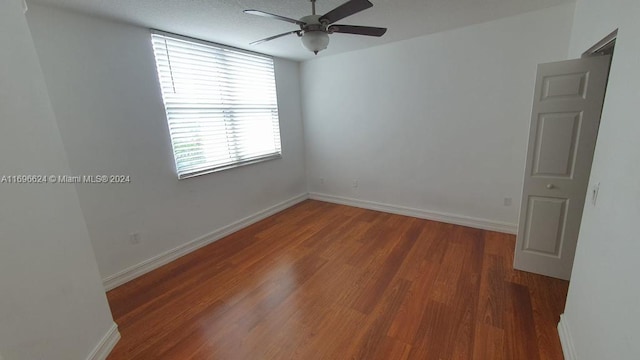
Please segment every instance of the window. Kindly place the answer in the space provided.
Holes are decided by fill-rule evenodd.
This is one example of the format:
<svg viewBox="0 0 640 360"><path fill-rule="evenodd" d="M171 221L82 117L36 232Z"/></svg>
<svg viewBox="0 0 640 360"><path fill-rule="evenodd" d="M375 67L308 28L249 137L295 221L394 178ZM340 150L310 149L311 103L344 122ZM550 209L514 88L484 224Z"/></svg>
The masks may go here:
<svg viewBox="0 0 640 360"><path fill-rule="evenodd" d="M152 41L174 154L178 178L181 179L275 158L281 157L281 146L273 59L266 56L200 41L156 32L152 32Z"/></svg>

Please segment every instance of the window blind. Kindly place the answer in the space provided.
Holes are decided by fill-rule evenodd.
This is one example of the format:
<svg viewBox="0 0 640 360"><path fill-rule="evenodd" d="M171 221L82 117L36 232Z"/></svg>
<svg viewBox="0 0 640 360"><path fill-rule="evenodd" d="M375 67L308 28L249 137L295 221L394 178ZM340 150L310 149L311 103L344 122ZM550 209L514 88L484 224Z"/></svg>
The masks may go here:
<svg viewBox="0 0 640 360"><path fill-rule="evenodd" d="M162 33L152 32L152 41L160 84L167 116L177 172L180 179L278 157L281 155L281 146L273 58L266 56Z"/></svg>

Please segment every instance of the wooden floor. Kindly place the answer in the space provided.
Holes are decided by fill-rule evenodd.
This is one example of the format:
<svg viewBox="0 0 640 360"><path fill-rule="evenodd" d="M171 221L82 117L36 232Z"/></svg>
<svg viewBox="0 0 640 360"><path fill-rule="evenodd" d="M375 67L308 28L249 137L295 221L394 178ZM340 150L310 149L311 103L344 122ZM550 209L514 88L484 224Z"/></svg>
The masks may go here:
<svg viewBox="0 0 640 360"><path fill-rule="evenodd" d="M108 359L368 359L563 359L556 327L565 301L568 282L512 270L515 236L309 200L262 221L109 292L108 298L122 338Z"/></svg>

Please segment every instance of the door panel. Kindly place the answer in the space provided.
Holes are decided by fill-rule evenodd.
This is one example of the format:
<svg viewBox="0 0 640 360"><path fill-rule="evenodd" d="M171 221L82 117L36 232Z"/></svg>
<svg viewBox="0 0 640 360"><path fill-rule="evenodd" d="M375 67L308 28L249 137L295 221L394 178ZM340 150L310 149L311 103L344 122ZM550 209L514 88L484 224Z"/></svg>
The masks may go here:
<svg viewBox="0 0 640 360"><path fill-rule="evenodd" d="M582 118L582 112L572 112L568 113L554 113L540 114L536 131L536 137L534 153L534 163L532 176L543 176L572 177L576 158L577 141Z"/></svg>
<svg viewBox="0 0 640 360"><path fill-rule="evenodd" d="M564 279L570 278L580 224L599 124L610 60L609 55L538 65L531 120L518 233L513 267L518 269Z"/></svg>
<svg viewBox="0 0 640 360"><path fill-rule="evenodd" d="M542 91L541 101L568 98L585 98L587 86L588 72L578 72L580 73L568 74L558 74L544 77Z"/></svg>
<svg viewBox="0 0 640 360"><path fill-rule="evenodd" d="M562 240L566 224L566 215L568 199L543 197L534 196L529 198L528 202L529 206L527 213L528 218L525 232L524 245L524 251L544 255L559 257Z"/></svg>

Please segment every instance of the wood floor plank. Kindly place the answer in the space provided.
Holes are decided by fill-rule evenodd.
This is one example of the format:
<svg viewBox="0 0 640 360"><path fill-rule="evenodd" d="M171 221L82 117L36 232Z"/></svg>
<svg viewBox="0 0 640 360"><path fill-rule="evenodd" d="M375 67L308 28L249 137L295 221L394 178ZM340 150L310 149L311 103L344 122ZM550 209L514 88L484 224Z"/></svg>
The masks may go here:
<svg viewBox="0 0 640 360"><path fill-rule="evenodd" d="M456 326L454 335L457 340L454 343L452 355L452 359L468 359L473 352L474 344L475 326L478 318L477 310L480 294L480 287L481 275L484 262L483 251L484 253L484 240L480 230L464 227L457 229L455 240L468 248L467 257L463 261L462 270L457 285L455 298L453 302L454 312L454 322Z"/></svg>
<svg viewBox="0 0 640 360"><path fill-rule="evenodd" d="M369 210L308 200L228 236L134 280L109 292L107 296L122 337L108 360L157 359L248 359L391 359L562 359L556 327L566 296L568 282L512 270L515 236Z"/></svg>
<svg viewBox="0 0 640 360"><path fill-rule="evenodd" d="M453 322L453 312L450 307L445 304L431 300L427 300L419 328L412 342L412 347L409 358L414 359L437 360L451 358L449 351L453 348L453 344L456 340L453 336L455 324Z"/></svg>
<svg viewBox="0 0 640 360"><path fill-rule="evenodd" d="M391 337L386 337L380 340L380 344L378 345L375 353L373 353L369 359L374 360L384 360L391 359L404 360L408 359L411 351L411 346L407 344L394 339Z"/></svg>
<svg viewBox="0 0 640 360"><path fill-rule="evenodd" d="M413 341L417 333L426 308L425 305L425 300L430 296L437 273L439 264L422 260L422 265L419 271L421 275L414 279L408 295L405 299L396 316L388 332L388 336L409 344L413 343Z"/></svg>
<svg viewBox="0 0 640 360"><path fill-rule="evenodd" d="M416 235L416 239L413 247L398 271L398 276L410 281L422 275L420 269L423 265L423 259L425 259L434 241L439 238L440 234L443 230L442 223L434 222L426 220L416 219L416 225L421 231Z"/></svg>
<svg viewBox="0 0 640 360"><path fill-rule="evenodd" d="M478 313L480 321L484 323L500 329L504 329L504 312L506 296L505 288L506 266L503 258L496 255L485 255L485 265L483 268L480 293Z"/></svg>
<svg viewBox="0 0 640 360"><path fill-rule="evenodd" d="M464 262L464 260L468 255L468 248L460 244L450 242L444 255L443 260L438 269L438 274L434 286L433 291L431 291L431 299L438 302L448 304L454 301L457 291L457 285L461 275Z"/></svg>
<svg viewBox="0 0 640 360"><path fill-rule="evenodd" d="M535 360L540 359L540 353L538 347L534 316L532 309L529 291L527 287L516 283L507 283L506 287L509 299L505 310L507 318L505 329L506 336L505 341L505 358L510 359Z"/></svg>
<svg viewBox="0 0 640 360"><path fill-rule="evenodd" d="M504 330L484 323L476 323L473 357L474 360L500 360L504 359Z"/></svg>
<svg viewBox="0 0 640 360"><path fill-rule="evenodd" d="M396 274L400 266L403 262L407 254L413 246L417 237L416 229L412 228L409 222L409 226L405 231L401 233L398 241L389 252L387 257L369 277L370 280L354 301L352 307L366 314L371 313L374 308L381 300L383 294Z"/></svg>
<svg viewBox="0 0 640 360"><path fill-rule="evenodd" d="M349 353L354 354L348 358L367 360L377 358L381 352L380 347L387 334L388 330L401 306L402 302L406 296L411 285L411 283L403 279L398 279L385 293L385 299L377 306L373 317L368 317L369 322L361 328L361 337L355 337Z"/></svg>

